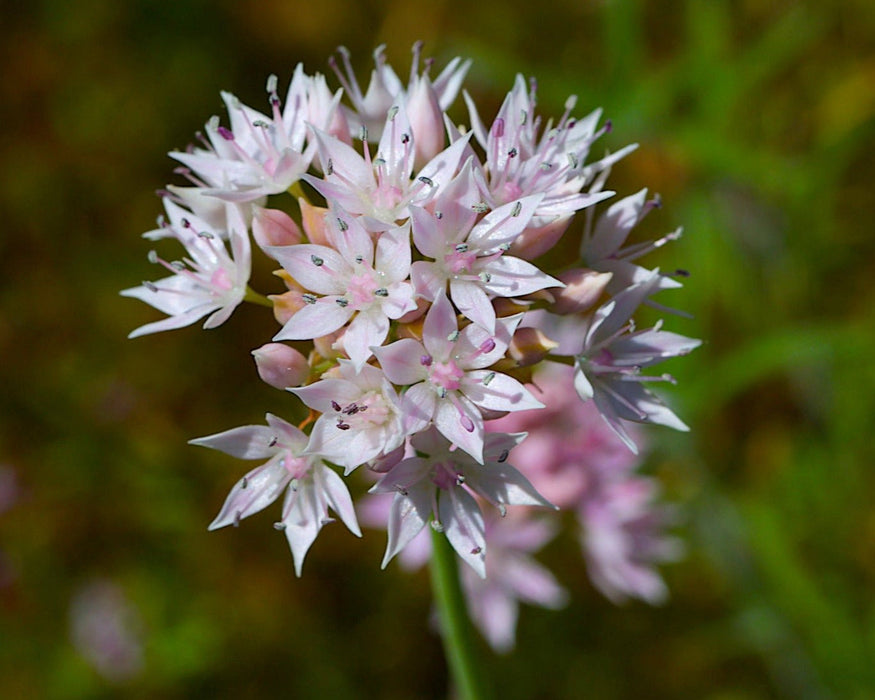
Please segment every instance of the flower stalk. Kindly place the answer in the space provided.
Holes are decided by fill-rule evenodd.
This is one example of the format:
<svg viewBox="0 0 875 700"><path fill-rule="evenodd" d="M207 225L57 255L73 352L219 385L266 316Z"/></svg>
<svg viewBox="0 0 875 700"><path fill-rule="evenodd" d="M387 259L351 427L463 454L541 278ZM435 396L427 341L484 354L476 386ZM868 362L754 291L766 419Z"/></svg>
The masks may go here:
<svg viewBox="0 0 875 700"><path fill-rule="evenodd" d="M443 646L452 679L461 700L483 700L489 697L483 673L483 664L478 661L472 633L472 627L466 611L463 595L459 582L455 552L444 534L432 529L432 556L430 562L430 569L434 598L438 611Z"/></svg>

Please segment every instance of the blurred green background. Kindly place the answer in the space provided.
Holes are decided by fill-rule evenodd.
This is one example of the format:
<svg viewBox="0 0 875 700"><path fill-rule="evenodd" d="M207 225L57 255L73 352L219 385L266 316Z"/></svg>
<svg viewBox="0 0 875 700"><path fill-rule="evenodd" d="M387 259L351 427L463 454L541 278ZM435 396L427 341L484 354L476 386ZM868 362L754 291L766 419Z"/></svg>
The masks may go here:
<svg viewBox="0 0 875 700"><path fill-rule="evenodd" d="M810 3L781 0L483 2L321 0L317 3L204 1L7 1L0 4L0 211L0 698L382 698L447 697L445 669L439 642L430 630L427 576L379 569L385 536L371 531L359 542L340 526L327 527L310 553L302 580L295 579L287 546L265 513L236 529L207 534L206 528L245 464L186 444L187 439L289 412L293 400L258 382L249 353L276 328L262 309L246 307L215 332L191 328L127 342L126 333L159 315L117 291L154 276L140 235L161 210L153 190L175 179L166 151L185 146L210 115L222 112L221 88L262 110L265 78L275 71L284 85L298 60L311 72L328 70L326 59L339 43L349 47L362 80L370 72L372 48L384 41L398 74L407 75L411 42L421 38L440 64L458 54L476 59L466 84L490 118L517 72L538 77L541 113L559 115L566 95L579 95L578 114L603 105L615 128L603 143L614 149L635 140L642 148L615 168L611 186L626 195L645 185L662 194L666 206L643 226L651 236L685 225L685 237L651 262L692 272L684 290L665 302L693 311L694 320L668 318L668 329L707 340L703 348L669 368L681 381L670 397L693 429L690 434L655 433L648 465L682 507L687 559L664 569L673 597L664 607L612 606L590 587L572 534L551 545L543 557L574 595L564 612L523 609L515 655L483 658L501 698L875 698L875 237L873 231L875 144L875 5L867 0ZM88 642L116 649L115 676L81 653ZM110 621L95 633L74 622L87 613ZM125 621L140 646L112 636L117 620Z"/></svg>

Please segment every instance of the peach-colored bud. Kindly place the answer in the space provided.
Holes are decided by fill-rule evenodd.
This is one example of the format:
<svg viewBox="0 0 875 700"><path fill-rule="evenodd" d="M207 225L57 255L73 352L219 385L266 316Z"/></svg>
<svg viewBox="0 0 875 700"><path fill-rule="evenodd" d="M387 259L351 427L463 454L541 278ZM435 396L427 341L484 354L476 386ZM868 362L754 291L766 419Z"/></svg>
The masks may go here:
<svg viewBox="0 0 875 700"><path fill-rule="evenodd" d="M612 273L601 273L591 270L578 268L566 271L556 276L566 287L551 291L557 301L551 311L560 314L570 314L583 312L590 308L599 300L612 277Z"/></svg>
<svg viewBox="0 0 875 700"><path fill-rule="evenodd" d="M299 387L307 381L310 371L307 359L301 352L287 345L279 343L268 343L252 352L260 378L269 385L279 389L285 389L289 387Z"/></svg>
<svg viewBox="0 0 875 700"><path fill-rule="evenodd" d="M431 82L426 76L417 80L412 92L408 98L407 105L407 112L412 131L416 136L414 141L415 151L415 166L418 170L444 149L446 140L443 113L440 107L437 95Z"/></svg>
<svg viewBox="0 0 875 700"><path fill-rule="evenodd" d="M535 259L552 248L565 232L570 224L573 216L566 216L542 225L530 225L516 238L510 249L510 254L528 260Z"/></svg>
<svg viewBox="0 0 875 700"><path fill-rule="evenodd" d="M550 351L558 347L557 343L543 334L539 329L528 327L516 329L508 349L508 355L515 361L517 366L524 367L536 364L544 359Z"/></svg>
<svg viewBox="0 0 875 700"><path fill-rule="evenodd" d="M341 339L346 329L342 328L335 332L313 339L314 347L317 353L324 359L334 359L345 356L345 351Z"/></svg>
<svg viewBox="0 0 875 700"><path fill-rule="evenodd" d="M324 216L328 213L328 209L309 204L305 199L299 197L298 201L301 209L303 229L311 243L321 245L329 245L326 235L327 227Z"/></svg>
<svg viewBox="0 0 875 700"><path fill-rule="evenodd" d="M270 295L267 297L273 304L273 309L274 317L280 325L285 325L297 311L299 311L305 304L301 293L295 290L291 290L279 295Z"/></svg>
<svg viewBox="0 0 875 700"><path fill-rule="evenodd" d="M256 207L252 223L252 229L253 235L258 245L263 248L267 246L284 246L297 244L301 242L302 236L300 229L293 219L285 212L281 210Z"/></svg>

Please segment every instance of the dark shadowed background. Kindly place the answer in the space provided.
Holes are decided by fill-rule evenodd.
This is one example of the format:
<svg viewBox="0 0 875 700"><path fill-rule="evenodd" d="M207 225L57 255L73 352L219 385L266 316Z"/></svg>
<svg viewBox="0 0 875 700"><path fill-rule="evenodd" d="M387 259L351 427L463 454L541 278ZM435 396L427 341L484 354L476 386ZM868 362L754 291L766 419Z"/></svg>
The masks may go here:
<svg viewBox="0 0 875 700"><path fill-rule="evenodd" d="M127 332L160 315L117 292L155 275L141 238L162 208L153 190L176 180L167 151L185 146L210 115L224 113L218 91L229 90L260 110L266 108L265 78L275 72L284 86L298 60L309 72L328 71L326 59L339 43L349 47L362 80L370 73L372 49L383 42L398 73L406 77L412 41L421 38L440 66L457 54L475 59L466 84L490 119L518 71L538 78L540 112L559 116L567 94L579 95L578 115L602 105L615 128L603 143L613 149L637 140L642 147L615 168L611 187L626 195L645 185L661 194L666 205L643 225L650 236L684 225L686 236L655 259L692 273L669 303L693 311L694 320L672 319L671 330L706 339L702 348L669 368L680 382L669 394L692 433L654 432L648 466L681 507L688 556L664 570L673 598L661 608L612 605L591 589L572 532L550 546L543 557L574 596L564 612L523 609L515 655L483 658L501 698L866 698L875 696L875 362L875 186L875 4L864 0L804 3L786 0L469 2L455 0L272 2L110 0L0 2L0 489L0 698L382 698L447 697L442 648L428 625L430 592L426 575L378 570L386 535L370 532L359 542L339 525L326 528L297 580L285 540L271 528L275 513L253 517L236 530L205 531L244 465L231 458L186 445L186 440L290 411L294 401L258 381L249 353L276 329L264 309L244 307L224 326L208 333L196 327L128 341Z"/></svg>

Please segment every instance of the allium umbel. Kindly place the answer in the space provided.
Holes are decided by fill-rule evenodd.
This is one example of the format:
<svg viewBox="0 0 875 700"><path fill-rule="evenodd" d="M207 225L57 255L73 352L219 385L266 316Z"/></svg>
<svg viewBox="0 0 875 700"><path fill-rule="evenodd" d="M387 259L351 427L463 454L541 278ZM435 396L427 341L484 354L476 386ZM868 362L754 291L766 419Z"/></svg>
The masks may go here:
<svg viewBox="0 0 875 700"><path fill-rule="evenodd" d="M363 93L345 49L329 63L341 86L332 92L325 77L297 66L282 100L275 75L267 81L267 106L262 112L223 92L228 124L213 116L193 147L171 153L190 183L161 190L167 218L145 236L161 247L174 238L184 249L177 260L148 255L171 275L121 292L146 302L168 316L134 330L131 337L184 326L206 317L205 328L219 327L244 300L271 307L263 334L251 341L259 375L302 421L297 425L268 413L267 424L236 428L191 442L262 463L236 483L210 530L234 524L285 497L276 528L287 536L298 576L310 546L334 512L352 533L360 536L354 501L383 499L388 541L384 566L430 526L450 542L466 569L463 581L473 618L496 649L512 646L519 601L556 608L566 597L560 585L532 556L559 529L558 508L576 512L592 581L612 601L635 597L656 603L666 592L654 565L678 556L655 480L637 475L638 422L688 429L650 385L673 378L643 371L694 349L700 342L662 329L662 321L639 330L636 318L642 305L673 312L652 297L681 285L675 276L642 266L644 255L679 237L680 230L648 243L628 244L632 229L661 201L642 190L618 201L605 185L611 167L636 148L635 144L610 152L598 143L612 128L598 109L576 118L574 97L557 120L541 118L536 109L536 85L519 76L494 119L484 121L467 91L467 128L449 115L471 61L452 60L435 78L417 43L409 81L404 85L378 48L369 87ZM253 248L274 260L285 286L259 293L248 287ZM560 264L544 269L541 255L558 247Z"/></svg>

